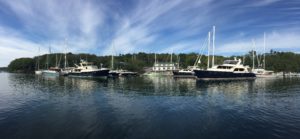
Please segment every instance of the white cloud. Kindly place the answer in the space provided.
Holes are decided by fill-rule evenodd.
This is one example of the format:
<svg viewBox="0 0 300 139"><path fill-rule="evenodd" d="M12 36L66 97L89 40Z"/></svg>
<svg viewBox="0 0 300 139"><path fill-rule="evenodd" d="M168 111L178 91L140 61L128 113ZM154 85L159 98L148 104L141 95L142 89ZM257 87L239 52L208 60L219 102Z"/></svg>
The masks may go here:
<svg viewBox="0 0 300 139"><path fill-rule="evenodd" d="M292 51L296 50L299 51L300 49L300 35L299 33L295 33L282 31L280 32L274 31L274 32L267 34L266 41L266 50L268 53L271 49L276 50L281 50ZM234 53L238 54L242 54L246 53L250 51L254 48L252 44L252 39L254 39L256 45L255 50L260 52L262 53L264 48L263 47L263 34L260 34L252 38L244 39L246 38L240 38L243 40L236 40L221 44L220 46L216 48L216 54L221 54L230 55Z"/></svg>
<svg viewBox="0 0 300 139"><path fill-rule="evenodd" d="M259 0L257 1L256 1L250 4L249 6L251 6L256 7L269 5L279 1L281 0Z"/></svg>
<svg viewBox="0 0 300 139"><path fill-rule="evenodd" d="M46 1L0 1L0 12L4 11L10 15L13 20L8 22L17 23L13 25L5 23L6 17L0 16L0 30L1 52L0 59L12 59L18 57L31 57L35 55L39 46L46 52L50 44L54 52L65 52L64 39L68 38L68 50L74 53L81 52L90 52L96 54L126 53L143 51L146 52L198 52L202 44L201 39L206 37L207 32L213 25L217 26L216 54L224 54L243 53L248 52L251 48L251 39L255 37L258 47L262 41L262 35L252 35L263 30L269 31L278 28L282 29L277 32L269 33L268 38L267 45L274 49L299 50L299 43L298 39L300 35L294 30L299 30L297 21L284 20L285 16L291 16L294 18L297 8L292 8L293 14L277 13L282 15L269 19L273 21L265 21L266 17L265 13L258 13L250 6L255 6L262 10L265 6L279 4L281 0L255 0L244 2L237 0L228 1L206 0L174 0L170 1L152 0L150 1L140 0L125 4L119 1L84 1L80 0L70 1L48 0ZM17 54L15 56L4 54L7 47L7 51ZM0 66L6 66L9 61L0 63ZM273 9L265 9L270 11Z"/></svg>
<svg viewBox="0 0 300 139"><path fill-rule="evenodd" d="M102 6L96 5L90 1L68 1L51 0L47 1L3 1L2 3L7 6L9 11L22 26L19 26L17 30L10 27L0 25L0 46L2 51L0 55L0 59L6 59L5 62L0 63L0 66L6 66L12 59L19 57L31 57L37 54L37 46L44 50L48 50L49 45L51 45L53 52L65 52L64 38L68 38L68 51L77 52L88 52L95 49L99 46L98 42L101 42L101 38L98 35L99 28L104 24L105 16L103 13L106 9ZM14 55L7 55L5 51L9 52L13 52ZM37 36L37 39L31 36ZM0 17L2 21L4 19Z"/></svg>
<svg viewBox="0 0 300 139"><path fill-rule="evenodd" d="M200 22L204 24L204 19L208 16L204 16L209 9L203 9L201 13L191 13L187 14L189 10L203 7L208 4L212 0L200 1L193 1L187 2L183 0L165 1L156 0L150 1L144 1L142 0L137 2L138 3L135 8L132 12L123 17L121 17L119 26L117 27L117 31L109 46L103 51L103 54L121 53L125 53L141 51L160 51L166 48L169 44L164 45L164 44L157 45L157 43L162 42L166 39L168 39L168 36L161 36L161 32L166 29L173 28L184 28L180 31L176 32L177 34L181 34L185 37L197 33L197 28L202 28L205 26L198 26ZM203 15L203 18L192 18L197 15ZM154 50L158 47L165 47L160 49ZM189 23L187 30L184 29L185 26L186 28Z"/></svg>

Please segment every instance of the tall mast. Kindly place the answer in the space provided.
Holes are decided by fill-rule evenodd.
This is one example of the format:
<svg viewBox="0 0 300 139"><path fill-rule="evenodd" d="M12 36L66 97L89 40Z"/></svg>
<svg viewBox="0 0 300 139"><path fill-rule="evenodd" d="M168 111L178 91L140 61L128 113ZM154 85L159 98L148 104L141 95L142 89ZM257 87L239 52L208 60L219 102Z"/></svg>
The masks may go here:
<svg viewBox="0 0 300 139"><path fill-rule="evenodd" d="M173 50L171 53L170 63L172 63L172 58Z"/></svg>
<svg viewBox="0 0 300 139"><path fill-rule="evenodd" d="M210 55L210 32L208 32L208 53L207 60L208 58L207 66L207 70L210 66L210 57L209 59Z"/></svg>
<svg viewBox="0 0 300 139"><path fill-rule="evenodd" d="M214 59L215 61L214 57L215 53L215 26L213 26L213 32L212 45L213 45L212 48L213 46L212 51L212 66L214 66L214 61L215 63Z"/></svg>
<svg viewBox="0 0 300 139"><path fill-rule="evenodd" d="M50 53L51 55L51 46L49 46L49 53L48 55L47 53L47 59L46 68L49 69L49 55Z"/></svg>
<svg viewBox="0 0 300 139"><path fill-rule="evenodd" d="M114 67L114 55L113 57L114 51L114 40L112 43L112 49L111 62L111 68L113 71Z"/></svg>
<svg viewBox="0 0 300 139"><path fill-rule="evenodd" d="M265 60L266 46L266 33L264 33L264 66L263 64L264 69L266 69L265 66L266 60Z"/></svg>
<svg viewBox="0 0 300 139"><path fill-rule="evenodd" d="M180 64L179 66L180 60L179 53L177 56L177 60L178 64L177 66L178 70L179 68Z"/></svg>
<svg viewBox="0 0 300 139"><path fill-rule="evenodd" d="M37 70L39 70L39 64L40 52L40 46L38 49L38 59L37 64L38 62L38 66Z"/></svg>
<svg viewBox="0 0 300 139"><path fill-rule="evenodd" d="M66 51L67 47L67 41L66 43L67 39L65 37L65 51L64 60L65 58L64 63L64 68L66 68L67 64L67 49Z"/></svg>
<svg viewBox="0 0 300 139"><path fill-rule="evenodd" d="M255 61L254 58L255 60L254 49L255 43L253 39L252 41L253 48L252 53L252 69L256 68L255 67Z"/></svg>
<svg viewBox="0 0 300 139"><path fill-rule="evenodd" d="M56 65L54 66L58 67L58 63L57 58L58 60L57 54L56 52Z"/></svg>
<svg viewBox="0 0 300 139"><path fill-rule="evenodd" d="M111 68L113 71L114 67L114 57L112 53L111 58Z"/></svg>
<svg viewBox="0 0 300 139"><path fill-rule="evenodd" d="M157 60L156 52L155 55L155 66L157 62L156 58Z"/></svg>

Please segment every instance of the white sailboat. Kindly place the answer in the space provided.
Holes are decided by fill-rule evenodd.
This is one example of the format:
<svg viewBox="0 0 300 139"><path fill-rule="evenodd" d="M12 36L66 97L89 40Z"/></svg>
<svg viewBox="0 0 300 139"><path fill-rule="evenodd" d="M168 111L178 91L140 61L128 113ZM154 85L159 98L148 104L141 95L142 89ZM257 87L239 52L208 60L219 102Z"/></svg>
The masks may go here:
<svg viewBox="0 0 300 139"><path fill-rule="evenodd" d="M197 57L197 59L195 61L193 66L189 66L185 69L177 70L178 71L173 71L173 77L178 78L194 78L196 77L195 74L194 70L201 70L198 66L201 62L202 53L200 56L201 51L202 51L206 48L204 47L206 42L204 42L202 48L202 49ZM213 26L213 58L212 60L213 64L211 65L214 65L214 53L215 41L214 43L215 39L215 26ZM210 47L210 31L208 34L207 42ZM208 59L209 57L209 48L208 50ZM208 60L208 66L209 64L209 58Z"/></svg>
<svg viewBox="0 0 300 139"><path fill-rule="evenodd" d="M37 67L35 71L36 76L37 75L41 75L42 73L42 69L41 71L39 66L40 64L39 60L40 56L40 48L39 46L38 52L37 63Z"/></svg>
<svg viewBox="0 0 300 139"><path fill-rule="evenodd" d="M258 58L257 57L258 61L258 65L259 64L257 68L255 68L255 64L254 59L255 61L254 49L252 53L253 53L253 67L252 72L258 77L264 78L269 77L277 77L274 75L274 71L268 70L266 70L266 65L265 67L266 62L265 55L266 51L265 53L266 49L266 35L264 32L264 48L263 63L263 67L262 67ZM255 42L253 42L254 48L255 46Z"/></svg>
<svg viewBox="0 0 300 139"><path fill-rule="evenodd" d="M62 76L68 76L68 75L72 70L73 69L75 68L73 67L68 67L67 56L67 45L68 47L67 43L67 39L65 39L65 45L66 49L65 47L64 60L64 68L61 69L60 74Z"/></svg>
<svg viewBox="0 0 300 139"><path fill-rule="evenodd" d="M112 42L112 47L113 49L111 57L111 65L109 73L109 77L124 77L133 76L137 76L138 74L137 72L127 71L129 70L119 69L120 68L115 69L114 62L115 64L114 56L115 48L114 50L115 46L114 48L114 42ZM134 59L133 57L132 61Z"/></svg>
<svg viewBox="0 0 300 139"><path fill-rule="evenodd" d="M42 71L42 75L47 76L59 76L60 70L61 70L56 64L56 67L50 67L49 69L49 56L47 53L47 62L46 67L47 69ZM49 46L49 52L51 55L51 49Z"/></svg>

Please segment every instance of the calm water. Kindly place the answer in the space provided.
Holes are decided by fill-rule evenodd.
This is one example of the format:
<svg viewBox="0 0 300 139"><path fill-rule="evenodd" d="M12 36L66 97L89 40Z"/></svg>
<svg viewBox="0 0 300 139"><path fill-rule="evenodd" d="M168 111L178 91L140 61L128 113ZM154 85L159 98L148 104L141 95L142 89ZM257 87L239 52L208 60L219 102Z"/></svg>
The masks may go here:
<svg viewBox="0 0 300 139"><path fill-rule="evenodd" d="M53 138L88 138L119 139L123 138L138 139L147 138L151 139L170 138L174 139L179 138L195 139L204 138L208 139L213 138L259 138L264 139L273 138L300 138L300 78L286 79L258 79L250 81L200 82L190 79L175 80L171 78L146 78L110 79L51 78L45 78L33 75L0 73L0 138L26 138L30 139Z"/></svg>

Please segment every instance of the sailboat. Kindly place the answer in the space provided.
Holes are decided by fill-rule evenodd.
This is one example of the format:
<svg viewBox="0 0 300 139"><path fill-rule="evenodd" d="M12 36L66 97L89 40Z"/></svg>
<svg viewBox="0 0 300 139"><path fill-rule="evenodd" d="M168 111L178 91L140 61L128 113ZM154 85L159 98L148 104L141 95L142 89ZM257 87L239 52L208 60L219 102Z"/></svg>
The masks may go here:
<svg viewBox="0 0 300 139"><path fill-rule="evenodd" d="M42 74L42 70L40 70L40 65L39 67L40 61L39 63L40 53L40 49L39 47L38 52L37 63L37 67L35 71L36 76L37 75L41 75Z"/></svg>
<svg viewBox="0 0 300 139"><path fill-rule="evenodd" d="M61 70L60 67L59 69L57 64L56 67L50 67L49 69L49 54L47 54L47 60L46 67L47 69L42 71L42 75L49 76L59 76L59 74ZM49 52L51 55L51 47L49 47ZM57 57L56 59L56 65L57 63Z"/></svg>
<svg viewBox="0 0 300 139"><path fill-rule="evenodd" d="M241 59L234 58L233 60L225 60L223 64L214 66L214 51L215 47L214 45L215 27L213 27L213 40L212 59L212 67L210 67L210 40L210 31L208 34L208 61L207 68L206 70L198 69L194 70L195 74L199 80L207 80L232 79L251 79L256 77L256 75L250 71L250 68L241 64Z"/></svg>
<svg viewBox="0 0 300 139"><path fill-rule="evenodd" d="M206 42L205 40L198 55L195 61L193 66L189 66L185 69L183 69L177 70L173 71L173 77L176 78L194 78L196 77L195 74L194 70L199 69L200 69L199 66L200 63L201 65L201 59L203 55L199 53L202 53L200 52L204 51L206 43ZM179 69L179 60L178 62L178 69Z"/></svg>
<svg viewBox="0 0 300 139"><path fill-rule="evenodd" d="M258 58L257 56L258 64L258 68L255 68L255 61L254 63L255 59L254 50L252 51L253 57L253 63L252 72L258 77L263 77L261 78L268 77L275 77L274 72L275 71L267 70L266 69L265 63L266 63L265 57L266 51L265 53L266 47L266 35L264 32L264 48L263 63L263 67L262 67ZM253 42L254 48L255 46L255 42Z"/></svg>
<svg viewBox="0 0 300 139"><path fill-rule="evenodd" d="M137 76L138 74L139 73L130 71L126 70L120 69L115 69L114 66L114 56L112 53L111 58L111 68L109 72L109 77L114 77L112 78L120 77L124 77ZM112 46L113 48L114 51L114 42Z"/></svg>
<svg viewBox="0 0 300 139"><path fill-rule="evenodd" d="M66 40L68 39L65 39L65 45L66 47L64 55L64 68L61 69L60 74L62 76L68 76L68 75L72 70L73 69L75 68L73 67L68 67L67 64L68 63L67 60L67 44Z"/></svg>

